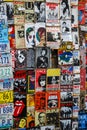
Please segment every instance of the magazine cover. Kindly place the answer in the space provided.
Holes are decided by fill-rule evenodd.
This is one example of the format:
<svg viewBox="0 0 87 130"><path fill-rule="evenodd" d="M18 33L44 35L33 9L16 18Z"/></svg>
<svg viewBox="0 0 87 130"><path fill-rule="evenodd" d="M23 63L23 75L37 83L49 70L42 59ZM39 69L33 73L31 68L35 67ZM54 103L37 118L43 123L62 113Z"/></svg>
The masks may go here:
<svg viewBox="0 0 87 130"><path fill-rule="evenodd" d="M60 27L46 27L46 38L47 46L48 46L53 49L58 49L60 45L61 36L60 33Z"/></svg>
<svg viewBox="0 0 87 130"><path fill-rule="evenodd" d="M26 115L26 95L24 94L20 94L17 92L15 92L14 95L14 113L13 114L14 118L23 117L27 116Z"/></svg>
<svg viewBox="0 0 87 130"><path fill-rule="evenodd" d="M60 85L59 81L60 79L60 69L58 68L59 69L56 68L54 69L47 69L47 81L46 90L49 90L47 91L52 90L58 90Z"/></svg>
<svg viewBox="0 0 87 130"><path fill-rule="evenodd" d="M42 125L41 130L55 130L55 126L53 125L48 126L50 125L45 125L47 126L43 126Z"/></svg>
<svg viewBox="0 0 87 130"><path fill-rule="evenodd" d="M67 34L71 33L71 20L61 20L60 24L61 26L61 30L63 34L66 33L64 34L68 33Z"/></svg>
<svg viewBox="0 0 87 130"><path fill-rule="evenodd" d="M58 66L58 50L57 49L53 49L52 51L51 49L51 68L57 68Z"/></svg>
<svg viewBox="0 0 87 130"><path fill-rule="evenodd" d="M73 66L65 66L63 67L62 65L61 70L60 83L60 85L72 85L73 83Z"/></svg>
<svg viewBox="0 0 87 130"><path fill-rule="evenodd" d="M27 91L29 94L33 94L35 91L35 71L33 70L28 70L27 73Z"/></svg>
<svg viewBox="0 0 87 130"><path fill-rule="evenodd" d="M61 103L60 106L60 118L64 118L62 119L68 118L72 118L72 107L73 103Z"/></svg>
<svg viewBox="0 0 87 130"><path fill-rule="evenodd" d="M80 95L80 85L73 85L73 95Z"/></svg>
<svg viewBox="0 0 87 130"><path fill-rule="evenodd" d="M60 1L60 19L71 19L71 11L70 4L70 0L65 0L67 1L61 0Z"/></svg>
<svg viewBox="0 0 87 130"><path fill-rule="evenodd" d="M72 27L78 27L78 16L77 18L78 14L78 6L72 6L71 9L71 23Z"/></svg>
<svg viewBox="0 0 87 130"><path fill-rule="evenodd" d="M25 26L25 40L26 48L30 48L35 46L35 25L30 23L26 23Z"/></svg>
<svg viewBox="0 0 87 130"><path fill-rule="evenodd" d="M16 61L15 63L16 67L17 68L26 68L26 49L19 49L17 50L16 51L15 55Z"/></svg>
<svg viewBox="0 0 87 130"><path fill-rule="evenodd" d="M7 16L8 24L14 24L14 7L13 2L5 2L6 4L6 8Z"/></svg>
<svg viewBox="0 0 87 130"><path fill-rule="evenodd" d="M46 5L44 0L38 0L40 1L35 1L34 5L35 17L35 21L38 22L45 22L46 20Z"/></svg>
<svg viewBox="0 0 87 130"><path fill-rule="evenodd" d="M45 110L46 108L46 93L44 92L36 92L35 97L35 110Z"/></svg>
<svg viewBox="0 0 87 130"><path fill-rule="evenodd" d="M47 2L46 3L46 25L49 26L58 26L59 24L59 5L60 4L56 3L51 2L53 3Z"/></svg>
<svg viewBox="0 0 87 130"><path fill-rule="evenodd" d="M79 66L80 62L80 54L79 50L74 50L73 53L73 65L75 66Z"/></svg>
<svg viewBox="0 0 87 130"><path fill-rule="evenodd" d="M27 49L27 68L31 68L31 69L35 68L35 49L34 48L31 48Z"/></svg>
<svg viewBox="0 0 87 130"><path fill-rule="evenodd" d="M59 48L58 53L58 64L61 65L69 65L73 64L73 52L72 51L60 50Z"/></svg>
<svg viewBox="0 0 87 130"><path fill-rule="evenodd" d="M36 46L44 46L46 43L46 30L45 23L43 23L39 22L35 24L35 42Z"/></svg>
<svg viewBox="0 0 87 130"><path fill-rule="evenodd" d="M24 25L15 25L15 38L16 48L25 48L25 44L24 35Z"/></svg>
<svg viewBox="0 0 87 130"><path fill-rule="evenodd" d="M0 15L6 15L6 4L2 2L1 4L0 2Z"/></svg>
<svg viewBox="0 0 87 130"><path fill-rule="evenodd" d="M48 47L36 47L36 67L39 68L49 68L50 66L50 48Z"/></svg>
<svg viewBox="0 0 87 130"><path fill-rule="evenodd" d="M35 76L36 80L35 85L35 90L36 92L41 91L46 91L46 69L36 69L35 73L36 77Z"/></svg>
<svg viewBox="0 0 87 130"><path fill-rule="evenodd" d="M72 122L72 130L78 130L78 120L77 119L73 119Z"/></svg>
<svg viewBox="0 0 87 130"><path fill-rule="evenodd" d="M25 12L24 2L20 1L14 1L13 5L14 3L14 24L21 25L19 24L24 24L24 10Z"/></svg>
<svg viewBox="0 0 87 130"><path fill-rule="evenodd" d="M49 91L51 92L47 92L46 95L46 109L51 109L60 108L60 91Z"/></svg>
<svg viewBox="0 0 87 130"><path fill-rule="evenodd" d="M45 126L46 124L46 112L43 110L39 111L35 111L35 126L39 127L40 126Z"/></svg>
<svg viewBox="0 0 87 130"><path fill-rule="evenodd" d="M18 128L21 130L21 128L27 128L26 127L26 117L19 117L21 118L18 117L16 118L14 118L14 123L13 128L17 128L14 130L18 130ZM26 129L22 129L24 130Z"/></svg>
<svg viewBox="0 0 87 130"><path fill-rule="evenodd" d="M16 46L15 41L15 30L14 25L9 25L8 28L8 37L11 50L12 48L13 50ZM18 39L17 38L17 40L18 40Z"/></svg>
<svg viewBox="0 0 87 130"><path fill-rule="evenodd" d="M80 44L79 43L79 39L78 35L79 33L77 28L73 28L72 31L72 37L74 49L79 49Z"/></svg>
<svg viewBox="0 0 87 130"><path fill-rule="evenodd" d="M85 94L86 94L85 90L81 90L80 93L80 108L82 111L85 107Z"/></svg>
<svg viewBox="0 0 87 130"><path fill-rule="evenodd" d="M78 113L80 109L80 96L78 95L73 95L73 116L74 118L78 118Z"/></svg>
<svg viewBox="0 0 87 130"><path fill-rule="evenodd" d="M35 108L33 107L27 107L27 128L31 128L35 126Z"/></svg>
<svg viewBox="0 0 87 130"><path fill-rule="evenodd" d="M85 2L79 2L78 9L78 21L80 25L84 25L85 23Z"/></svg>
<svg viewBox="0 0 87 130"><path fill-rule="evenodd" d="M71 124L71 119L61 119L60 122L60 126L61 130L67 130L65 129L70 130L71 130L71 128L72 122Z"/></svg>
<svg viewBox="0 0 87 130"><path fill-rule="evenodd" d="M87 128L87 112L83 110L81 110L79 111L78 120L78 129L81 130L86 130Z"/></svg>
<svg viewBox="0 0 87 130"><path fill-rule="evenodd" d="M71 0L71 6L76 5L78 5L78 0Z"/></svg>
<svg viewBox="0 0 87 130"><path fill-rule="evenodd" d="M15 71L14 74L14 92L17 92L21 94L26 94L26 71L24 70L18 70L20 71Z"/></svg>
<svg viewBox="0 0 87 130"><path fill-rule="evenodd" d="M46 119L46 125L50 125L48 126L54 125L57 130L59 127L59 110L57 109L50 109L46 111L46 117L47 121Z"/></svg>
<svg viewBox="0 0 87 130"><path fill-rule="evenodd" d="M65 102L63 103L72 102L73 98L73 90L72 86L61 86L60 99L61 103L62 103Z"/></svg>
<svg viewBox="0 0 87 130"><path fill-rule="evenodd" d="M33 23L34 21L34 1L29 1L25 2L25 23Z"/></svg>
<svg viewBox="0 0 87 130"><path fill-rule="evenodd" d="M73 84L76 85L80 85L80 81L81 83L80 78L80 74L73 74Z"/></svg>

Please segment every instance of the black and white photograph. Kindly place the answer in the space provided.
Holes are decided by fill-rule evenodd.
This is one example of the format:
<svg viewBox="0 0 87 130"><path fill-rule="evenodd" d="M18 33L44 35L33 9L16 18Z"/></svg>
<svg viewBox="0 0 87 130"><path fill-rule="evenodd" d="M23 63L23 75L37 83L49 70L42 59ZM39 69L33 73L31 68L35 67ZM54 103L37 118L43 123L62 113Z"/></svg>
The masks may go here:
<svg viewBox="0 0 87 130"><path fill-rule="evenodd" d="M72 120L72 130L78 130L78 120Z"/></svg>
<svg viewBox="0 0 87 130"><path fill-rule="evenodd" d="M46 126L42 126L41 129L42 130L55 130L55 126L54 125L50 126L52 125L48 126L50 125Z"/></svg>
<svg viewBox="0 0 87 130"><path fill-rule="evenodd" d="M30 47L27 51L27 67L30 68L35 68L35 49L31 48Z"/></svg>
<svg viewBox="0 0 87 130"><path fill-rule="evenodd" d="M80 83L80 74L74 74L73 77L73 84L75 85L79 85Z"/></svg>
<svg viewBox="0 0 87 130"><path fill-rule="evenodd" d="M80 54L79 50L74 50L73 53L73 65L75 66L79 66L80 64Z"/></svg>
<svg viewBox="0 0 87 130"><path fill-rule="evenodd" d="M37 47L36 50L36 67L39 68L46 68L50 67L50 48L46 47Z"/></svg>
<svg viewBox="0 0 87 130"><path fill-rule="evenodd" d="M66 106L62 106L60 109L60 118L71 118L72 116L72 106L68 106L66 103Z"/></svg>
<svg viewBox="0 0 87 130"><path fill-rule="evenodd" d="M66 33L71 33L71 20L62 20L61 23L61 30L63 34Z"/></svg>
<svg viewBox="0 0 87 130"><path fill-rule="evenodd" d="M38 22L45 22L46 20L46 5L44 1L35 1L34 5L35 15L35 21Z"/></svg>
<svg viewBox="0 0 87 130"><path fill-rule="evenodd" d="M71 125L71 120L69 119L65 119L67 120L60 120L60 126L61 130L72 130Z"/></svg>
<svg viewBox="0 0 87 130"><path fill-rule="evenodd" d="M4 3L0 3L0 15L6 15L6 4Z"/></svg>
<svg viewBox="0 0 87 130"><path fill-rule="evenodd" d="M71 17L71 11L70 4L70 0L60 0L60 19L70 19Z"/></svg>
<svg viewBox="0 0 87 130"><path fill-rule="evenodd" d="M8 24L13 24L14 22L14 7L13 2L6 2L6 8L7 14Z"/></svg>
<svg viewBox="0 0 87 130"><path fill-rule="evenodd" d="M24 49L25 50L22 49L18 49L20 50L16 50L16 56L15 54L16 60L16 68L25 68L26 66L26 50Z"/></svg>
<svg viewBox="0 0 87 130"><path fill-rule="evenodd" d="M72 6L71 9L71 21L72 27L78 27L78 16L77 18L78 14L78 6Z"/></svg>
<svg viewBox="0 0 87 130"><path fill-rule="evenodd" d="M60 84L63 85L72 85L73 83L73 75L72 74L64 73L65 74L62 73L60 77Z"/></svg>
<svg viewBox="0 0 87 130"><path fill-rule="evenodd" d="M72 30L72 36L73 44L75 49L79 49L79 45L80 47L79 43L78 30L77 28L76 30Z"/></svg>
<svg viewBox="0 0 87 130"><path fill-rule="evenodd" d="M80 106L80 99L79 95L74 95L73 98L73 106Z"/></svg>
<svg viewBox="0 0 87 130"><path fill-rule="evenodd" d="M73 98L73 93L71 92L67 92L69 91L65 92L64 91L60 93L60 96L61 102L72 102Z"/></svg>

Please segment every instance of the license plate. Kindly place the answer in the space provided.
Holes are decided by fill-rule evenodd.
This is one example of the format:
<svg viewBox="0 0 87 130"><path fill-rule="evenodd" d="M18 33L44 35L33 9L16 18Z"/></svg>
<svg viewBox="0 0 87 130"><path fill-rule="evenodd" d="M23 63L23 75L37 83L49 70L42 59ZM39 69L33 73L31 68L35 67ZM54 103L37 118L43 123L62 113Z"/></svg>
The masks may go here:
<svg viewBox="0 0 87 130"><path fill-rule="evenodd" d="M13 102L13 91L3 91L5 92L0 92L0 104L8 103Z"/></svg>
<svg viewBox="0 0 87 130"><path fill-rule="evenodd" d="M13 116L9 115L2 115L0 118L0 129L3 128L8 128L12 126L13 126Z"/></svg>
<svg viewBox="0 0 87 130"><path fill-rule="evenodd" d="M3 114L11 114L12 115L13 114L13 110L14 106L13 103L10 103L6 104L0 104L0 115Z"/></svg>
<svg viewBox="0 0 87 130"><path fill-rule="evenodd" d="M6 79L0 80L0 91L13 90L13 79L12 78L10 79Z"/></svg>
<svg viewBox="0 0 87 130"><path fill-rule="evenodd" d="M0 79L2 79L13 78L13 71L11 66L9 67L1 67L0 70Z"/></svg>
<svg viewBox="0 0 87 130"><path fill-rule="evenodd" d="M0 66L10 66L11 64L11 54L9 53L3 53L1 54L0 55Z"/></svg>

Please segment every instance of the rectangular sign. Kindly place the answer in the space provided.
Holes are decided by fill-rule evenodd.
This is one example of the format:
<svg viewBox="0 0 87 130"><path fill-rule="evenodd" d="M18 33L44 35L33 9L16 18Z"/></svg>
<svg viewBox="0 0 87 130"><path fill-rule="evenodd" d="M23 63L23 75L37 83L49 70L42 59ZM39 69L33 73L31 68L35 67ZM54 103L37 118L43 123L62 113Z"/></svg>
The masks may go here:
<svg viewBox="0 0 87 130"><path fill-rule="evenodd" d="M0 91L13 90L13 79L11 78L6 79L0 80Z"/></svg>
<svg viewBox="0 0 87 130"><path fill-rule="evenodd" d="M0 55L0 66L10 66L11 64L11 54L9 53L3 53L1 54Z"/></svg>
<svg viewBox="0 0 87 130"><path fill-rule="evenodd" d="M0 92L0 104L9 103L9 102L13 102L13 91L3 91L5 92Z"/></svg>
<svg viewBox="0 0 87 130"><path fill-rule="evenodd" d="M13 103L9 103L7 104L0 104L0 115L3 114L11 114L12 116L13 112L14 104Z"/></svg>
<svg viewBox="0 0 87 130"><path fill-rule="evenodd" d="M3 128L8 128L12 126L13 126L13 116L11 115L4 115L0 117L0 129Z"/></svg>
<svg viewBox="0 0 87 130"><path fill-rule="evenodd" d="M11 65L10 67L1 67L0 70L0 79L2 79L13 78L13 73Z"/></svg>

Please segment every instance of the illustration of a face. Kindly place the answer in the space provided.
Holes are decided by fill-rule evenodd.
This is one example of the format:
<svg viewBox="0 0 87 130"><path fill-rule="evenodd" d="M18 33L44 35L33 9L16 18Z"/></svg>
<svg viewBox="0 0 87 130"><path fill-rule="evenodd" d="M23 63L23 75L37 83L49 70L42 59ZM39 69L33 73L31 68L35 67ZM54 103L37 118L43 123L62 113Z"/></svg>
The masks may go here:
<svg viewBox="0 0 87 130"><path fill-rule="evenodd" d="M33 43L34 42L35 34L34 36L34 31L31 31L28 36L28 39L29 43Z"/></svg>
<svg viewBox="0 0 87 130"><path fill-rule="evenodd" d="M45 80L41 81L40 80L40 84L42 87L45 86L46 82Z"/></svg>
<svg viewBox="0 0 87 130"><path fill-rule="evenodd" d="M18 61L21 63L23 63L25 59L25 57L20 51L19 49L18 54Z"/></svg>
<svg viewBox="0 0 87 130"><path fill-rule="evenodd" d="M44 74L40 76L38 81L39 83L40 88L41 87L45 87L46 85L46 75Z"/></svg>
<svg viewBox="0 0 87 130"><path fill-rule="evenodd" d="M26 120L25 119L21 119L19 123L19 127L22 128L24 128L26 125Z"/></svg>
<svg viewBox="0 0 87 130"><path fill-rule="evenodd" d="M65 2L62 2L62 8L64 9L66 6Z"/></svg>

